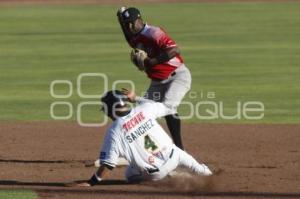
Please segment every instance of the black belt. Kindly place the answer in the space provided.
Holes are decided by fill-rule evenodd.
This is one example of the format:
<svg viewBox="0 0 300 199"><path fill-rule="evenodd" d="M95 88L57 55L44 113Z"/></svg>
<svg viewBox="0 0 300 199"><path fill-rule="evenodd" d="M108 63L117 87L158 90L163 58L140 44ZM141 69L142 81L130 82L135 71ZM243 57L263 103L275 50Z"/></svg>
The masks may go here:
<svg viewBox="0 0 300 199"><path fill-rule="evenodd" d="M147 172L150 174L152 174L156 172L159 172L159 169L157 168L147 168Z"/></svg>
<svg viewBox="0 0 300 199"><path fill-rule="evenodd" d="M175 70L174 72L172 72L170 76L175 76L176 74Z"/></svg>
<svg viewBox="0 0 300 199"><path fill-rule="evenodd" d="M171 154L170 152L169 158L172 158L174 151L174 149L172 149Z"/></svg>

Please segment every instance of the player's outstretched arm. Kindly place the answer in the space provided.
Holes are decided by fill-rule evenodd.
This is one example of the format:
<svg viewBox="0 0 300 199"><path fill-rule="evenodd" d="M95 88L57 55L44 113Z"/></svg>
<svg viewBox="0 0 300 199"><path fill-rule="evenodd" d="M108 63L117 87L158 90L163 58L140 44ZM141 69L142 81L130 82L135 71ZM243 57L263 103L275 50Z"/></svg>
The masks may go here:
<svg viewBox="0 0 300 199"><path fill-rule="evenodd" d="M129 101L132 103L134 103L136 102L140 104L146 103L148 102L151 107L151 112L154 114L155 118L163 117L170 114L173 114L174 111L173 108L168 106L163 103L158 102L138 96L132 91L125 88L122 88L122 90L123 94L127 96Z"/></svg>
<svg viewBox="0 0 300 199"><path fill-rule="evenodd" d="M137 97L134 91L126 89L127 88L122 88L122 93L127 96L128 100L130 101L128 102L135 103L137 99Z"/></svg>
<svg viewBox="0 0 300 199"><path fill-rule="evenodd" d="M129 102L133 103L137 103L136 102L140 104L147 102L155 102L152 100L150 100L136 95L134 91L129 90L125 88L122 88L122 93L128 97Z"/></svg>

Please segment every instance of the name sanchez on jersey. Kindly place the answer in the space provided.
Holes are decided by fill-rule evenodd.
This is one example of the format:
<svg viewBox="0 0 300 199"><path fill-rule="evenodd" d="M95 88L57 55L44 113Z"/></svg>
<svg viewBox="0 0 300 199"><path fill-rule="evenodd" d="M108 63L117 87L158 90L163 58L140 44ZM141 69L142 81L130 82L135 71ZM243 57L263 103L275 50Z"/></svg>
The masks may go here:
<svg viewBox="0 0 300 199"><path fill-rule="evenodd" d="M144 134L154 126L152 119L150 119L146 121L144 121L145 117L143 115L141 111L139 114L138 114L123 125L123 128L125 128L125 132L128 133L129 129L131 129L139 124L139 127L132 132L125 136L126 140L130 143L131 143L136 140L141 136Z"/></svg>

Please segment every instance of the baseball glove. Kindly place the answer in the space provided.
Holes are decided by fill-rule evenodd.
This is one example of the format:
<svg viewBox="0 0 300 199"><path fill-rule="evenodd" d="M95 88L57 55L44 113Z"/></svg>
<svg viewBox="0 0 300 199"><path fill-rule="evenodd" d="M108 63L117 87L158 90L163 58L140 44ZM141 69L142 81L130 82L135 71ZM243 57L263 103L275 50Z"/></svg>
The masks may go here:
<svg viewBox="0 0 300 199"><path fill-rule="evenodd" d="M144 71L145 69L145 59L148 57L147 53L143 50L136 48L131 51L131 61L136 65L139 70Z"/></svg>

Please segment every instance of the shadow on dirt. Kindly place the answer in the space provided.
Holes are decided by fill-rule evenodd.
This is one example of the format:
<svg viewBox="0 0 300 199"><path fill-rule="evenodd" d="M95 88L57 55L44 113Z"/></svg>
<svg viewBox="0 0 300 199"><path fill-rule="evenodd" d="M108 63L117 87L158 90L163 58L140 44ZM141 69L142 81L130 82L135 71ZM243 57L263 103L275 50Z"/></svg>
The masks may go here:
<svg viewBox="0 0 300 199"><path fill-rule="evenodd" d="M10 180L4 180L0 181L0 186L20 186L24 187L28 186L29 187L33 186L44 187L66 187L66 183L56 182L25 182ZM97 185L130 185L124 180L104 180ZM80 182L79 180L78 182Z"/></svg>
<svg viewBox="0 0 300 199"><path fill-rule="evenodd" d="M12 163L29 164L61 164L78 163L85 164L87 163L94 162L90 160L28 160L12 159L0 159L0 163Z"/></svg>
<svg viewBox="0 0 300 199"><path fill-rule="evenodd" d="M65 190L45 190L41 189L37 191L40 193L45 193L50 194L48 193L65 194L83 194L81 195L89 194L110 195L132 195L141 196L150 195L154 197L155 196L177 197L181 196L204 197L204 196L209 197L228 197L232 198L239 197L251 197L260 198L258 197L267 198L298 198L300 197L300 193L281 193L259 192L233 192L235 191L229 192L189 192L171 191L173 192L167 191L152 191L154 190L144 191L146 190L137 191L127 190L129 191L121 190L113 190L99 189L95 190L91 189L69 190L63 189Z"/></svg>
<svg viewBox="0 0 300 199"><path fill-rule="evenodd" d="M289 193L281 192L283 193L261 192L253 192L231 191L227 192L211 191L184 191L156 190L158 191L150 190L149 191L143 190L138 191L132 190L125 190L117 189L110 190L101 188L101 185L122 185L131 186L124 180L107 180L100 182L102 183L91 188L71 188L65 187L65 183L49 182L24 182L9 180L1 181L0 182L1 189L7 190L6 186L10 186L9 189L29 189L37 191L40 193L51 194L76 194L83 195L87 194L112 195L134 195L141 196L145 195L168 196L191 196L198 197L202 196L215 197L248 197L279 198L300 198L300 193ZM58 189L53 189L56 187Z"/></svg>

